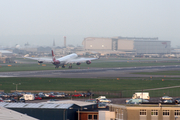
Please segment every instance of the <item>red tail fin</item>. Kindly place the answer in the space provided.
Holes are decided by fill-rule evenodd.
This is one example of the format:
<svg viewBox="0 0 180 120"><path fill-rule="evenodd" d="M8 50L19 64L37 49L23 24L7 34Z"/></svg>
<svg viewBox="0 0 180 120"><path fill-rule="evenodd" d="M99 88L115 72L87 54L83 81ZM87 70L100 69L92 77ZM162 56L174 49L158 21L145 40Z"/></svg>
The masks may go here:
<svg viewBox="0 0 180 120"><path fill-rule="evenodd" d="M55 57L53 50L52 51L52 60L55 61L56 60Z"/></svg>

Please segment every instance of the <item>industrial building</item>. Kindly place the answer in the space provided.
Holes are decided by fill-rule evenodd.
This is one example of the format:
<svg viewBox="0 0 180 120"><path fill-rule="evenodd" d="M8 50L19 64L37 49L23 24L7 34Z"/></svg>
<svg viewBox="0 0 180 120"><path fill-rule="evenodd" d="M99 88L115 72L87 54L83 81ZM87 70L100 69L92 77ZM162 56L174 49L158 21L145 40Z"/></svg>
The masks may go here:
<svg viewBox="0 0 180 120"><path fill-rule="evenodd" d="M112 54L110 53L123 54L133 54L137 55L150 54L170 54L171 52L171 42L169 41L159 41L158 38L147 38L129 37L118 37L108 38L104 38L88 37L83 40L82 45L83 45L85 50L88 51L95 51L101 53Z"/></svg>
<svg viewBox="0 0 180 120"><path fill-rule="evenodd" d="M109 112L107 112L108 115L113 112L113 114L109 116L112 120L146 120L180 120L180 107L177 105L160 105L156 104L152 105L151 104L131 105L120 105L112 104L110 105L109 106ZM101 116L101 114L98 115ZM103 120L108 120L106 119L105 119Z"/></svg>
<svg viewBox="0 0 180 120"><path fill-rule="evenodd" d="M66 100L64 101L47 102L37 103L9 103L1 102L0 105L2 107L4 107L27 115L41 120L78 120L78 115L77 111L82 110L90 110L98 108L96 103L85 102L70 100Z"/></svg>
<svg viewBox="0 0 180 120"><path fill-rule="evenodd" d="M115 51L119 50L128 51L133 51L133 47L134 41L132 40L119 39L115 38L98 38L88 37L90 38L85 38L82 44L83 44L85 50L92 50L97 51L95 50L99 51L97 50L106 51L110 50Z"/></svg>

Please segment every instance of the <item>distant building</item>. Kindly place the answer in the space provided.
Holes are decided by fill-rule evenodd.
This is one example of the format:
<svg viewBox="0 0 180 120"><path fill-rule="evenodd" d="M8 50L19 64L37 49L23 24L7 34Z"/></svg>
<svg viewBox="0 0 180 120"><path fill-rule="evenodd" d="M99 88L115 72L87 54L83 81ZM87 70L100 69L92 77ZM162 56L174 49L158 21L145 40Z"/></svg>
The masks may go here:
<svg viewBox="0 0 180 120"><path fill-rule="evenodd" d="M85 50L88 51L96 51L101 52L108 51L107 53L111 53L110 51L117 51L117 53L120 52L130 53L143 54L167 54L171 53L171 42L169 41L159 41L158 38L147 38L129 37L120 37L108 38L104 38L88 37L83 40L82 45L83 45Z"/></svg>
<svg viewBox="0 0 180 120"><path fill-rule="evenodd" d="M135 40L134 43L134 49L135 49L137 54L170 54L171 52L171 42L169 41L149 41L139 40Z"/></svg>

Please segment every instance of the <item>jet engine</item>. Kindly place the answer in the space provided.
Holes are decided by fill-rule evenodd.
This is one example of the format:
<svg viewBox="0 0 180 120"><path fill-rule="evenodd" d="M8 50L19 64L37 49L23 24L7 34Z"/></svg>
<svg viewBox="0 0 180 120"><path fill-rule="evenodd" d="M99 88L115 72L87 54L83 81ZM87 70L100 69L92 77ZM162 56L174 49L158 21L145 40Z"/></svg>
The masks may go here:
<svg viewBox="0 0 180 120"><path fill-rule="evenodd" d="M38 61L38 63L43 63L43 61Z"/></svg>
<svg viewBox="0 0 180 120"><path fill-rule="evenodd" d="M88 60L87 59L86 64L91 64L91 62L92 61Z"/></svg>
<svg viewBox="0 0 180 120"><path fill-rule="evenodd" d="M76 64L76 65L80 65L82 63L79 62L77 63Z"/></svg>
<svg viewBox="0 0 180 120"><path fill-rule="evenodd" d="M55 60L53 64L55 65L60 64L60 61L59 60Z"/></svg>

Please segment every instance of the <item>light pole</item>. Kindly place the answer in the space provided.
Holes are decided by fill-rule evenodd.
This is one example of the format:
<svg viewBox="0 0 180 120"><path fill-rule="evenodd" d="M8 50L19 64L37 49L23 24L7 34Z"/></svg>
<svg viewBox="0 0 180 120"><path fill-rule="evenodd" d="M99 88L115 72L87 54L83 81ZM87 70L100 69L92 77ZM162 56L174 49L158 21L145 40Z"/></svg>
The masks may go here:
<svg viewBox="0 0 180 120"><path fill-rule="evenodd" d="M16 91L17 93L18 85L21 85L21 83L15 84L14 82L13 85L16 85Z"/></svg>

